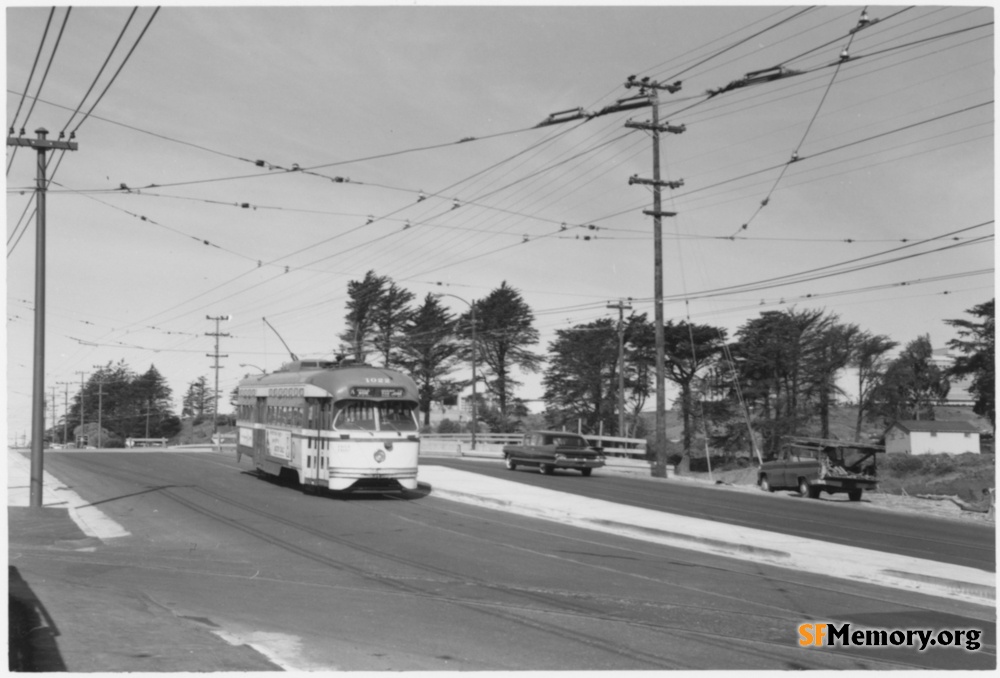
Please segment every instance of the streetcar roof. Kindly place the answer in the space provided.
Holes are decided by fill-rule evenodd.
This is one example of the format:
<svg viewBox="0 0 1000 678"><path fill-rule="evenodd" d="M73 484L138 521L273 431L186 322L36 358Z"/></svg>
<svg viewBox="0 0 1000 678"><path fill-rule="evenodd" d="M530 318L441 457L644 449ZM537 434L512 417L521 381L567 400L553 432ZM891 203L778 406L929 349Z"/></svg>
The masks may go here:
<svg viewBox="0 0 1000 678"><path fill-rule="evenodd" d="M407 374L391 369L353 363L347 365L326 361L296 361L283 366L281 370L272 373L248 377L239 383L240 395L249 395L243 391L252 389L257 397L293 394L285 389L301 388L293 392L299 397L332 397L336 400L360 397L377 400L419 401L416 384ZM357 389L368 389L368 394L357 395ZM382 389L392 392L382 395Z"/></svg>

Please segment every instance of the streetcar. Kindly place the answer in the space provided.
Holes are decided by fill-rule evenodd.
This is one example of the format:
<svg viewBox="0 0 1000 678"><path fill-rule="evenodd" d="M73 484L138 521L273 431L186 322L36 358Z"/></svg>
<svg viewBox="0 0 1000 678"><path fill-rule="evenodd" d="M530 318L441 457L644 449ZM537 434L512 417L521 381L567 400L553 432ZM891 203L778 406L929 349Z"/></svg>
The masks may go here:
<svg viewBox="0 0 1000 678"><path fill-rule="evenodd" d="M252 457L256 470L272 476L296 478L305 489L326 488L332 490L389 489L415 490L417 486L419 431L417 412L419 403L416 383L408 376L395 370L348 362L294 360L275 372L246 378L239 383L237 395L237 462L245 455Z"/></svg>

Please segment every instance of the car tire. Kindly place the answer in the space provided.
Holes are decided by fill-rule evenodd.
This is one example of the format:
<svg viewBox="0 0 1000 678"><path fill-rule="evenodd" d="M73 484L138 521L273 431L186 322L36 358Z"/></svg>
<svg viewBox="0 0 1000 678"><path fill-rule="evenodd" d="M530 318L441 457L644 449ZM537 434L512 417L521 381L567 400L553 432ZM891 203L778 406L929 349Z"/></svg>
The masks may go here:
<svg viewBox="0 0 1000 678"><path fill-rule="evenodd" d="M539 469L540 473L544 475L553 475L553 466L546 464L540 464Z"/></svg>
<svg viewBox="0 0 1000 678"><path fill-rule="evenodd" d="M591 475L592 469L590 468L584 468L580 469L581 473L584 477L588 477Z"/></svg>
<svg viewBox="0 0 1000 678"><path fill-rule="evenodd" d="M813 489L806 478L800 478L798 484L798 491L801 497L806 497L813 498Z"/></svg>
<svg viewBox="0 0 1000 678"><path fill-rule="evenodd" d="M761 489L766 492L773 493L775 489L771 486L767 476L763 474L760 479L759 484Z"/></svg>
<svg viewBox="0 0 1000 678"><path fill-rule="evenodd" d="M516 469L517 465L511 456L507 455L505 458L505 464L507 469L512 471Z"/></svg>
<svg viewBox="0 0 1000 678"><path fill-rule="evenodd" d="M847 493L849 500L853 502L860 501L862 496L863 490L852 490Z"/></svg>

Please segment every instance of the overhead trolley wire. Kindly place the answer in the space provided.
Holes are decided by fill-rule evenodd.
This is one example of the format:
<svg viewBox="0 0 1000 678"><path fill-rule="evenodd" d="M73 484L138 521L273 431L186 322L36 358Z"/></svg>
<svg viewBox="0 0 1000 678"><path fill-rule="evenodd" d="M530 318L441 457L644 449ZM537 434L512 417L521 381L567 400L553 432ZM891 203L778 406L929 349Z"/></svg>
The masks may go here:
<svg viewBox="0 0 1000 678"><path fill-rule="evenodd" d="M746 230L762 209L768 205L772 196L793 161L798 161L799 152L814 124L821 110L847 56L857 32L852 32L841 56L841 61L837 65L809 122L800 140L792 152L791 162L784 164L771 187L753 214L736 232L737 234L741 229ZM862 13L862 17L866 17L867 7ZM858 26L862 26L861 21Z"/></svg>
<svg viewBox="0 0 1000 678"><path fill-rule="evenodd" d="M35 73L54 14L56 9L54 6L50 11L36 55L30 71L29 76L13 119L10 124L9 135L14 136L17 121ZM15 146L12 152L6 171L8 176L19 146ZM20 132L22 136L25 132L23 126ZM24 124L27 125L27 117Z"/></svg>
<svg viewBox="0 0 1000 678"><path fill-rule="evenodd" d="M35 96L32 100L32 104L27 113L24 121L22 127L27 125L36 104L38 95L40 95L43 87L47 79L48 74L54 61L56 53L60 45L62 36L64 32L72 6L66 8L66 11L51 54L40 82Z"/></svg>
<svg viewBox="0 0 1000 678"><path fill-rule="evenodd" d="M50 11L45 27L41 41L30 71L29 76L13 119L10 124L9 134L14 136L18 118L25 100L27 92L30 88L44 45L56 9L54 6ZM23 128L20 134L24 134Z"/></svg>
<svg viewBox="0 0 1000 678"><path fill-rule="evenodd" d="M87 119L103 98L115 81L141 41L160 10L160 6L157 6L148 20L146 24L110 80L87 112L71 133L77 131Z"/></svg>
<svg viewBox="0 0 1000 678"><path fill-rule="evenodd" d="M123 27L98 72L78 105L64 125L60 134L61 139L64 135L66 130L82 107L100 78L115 52L139 7L134 7L128 17Z"/></svg>

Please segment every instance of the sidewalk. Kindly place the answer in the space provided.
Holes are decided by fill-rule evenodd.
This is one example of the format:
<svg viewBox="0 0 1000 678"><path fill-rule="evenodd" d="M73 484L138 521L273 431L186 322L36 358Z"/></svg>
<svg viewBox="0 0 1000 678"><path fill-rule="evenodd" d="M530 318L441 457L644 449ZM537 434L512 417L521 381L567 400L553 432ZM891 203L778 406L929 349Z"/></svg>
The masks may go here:
<svg viewBox="0 0 1000 678"><path fill-rule="evenodd" d="M43 475L42 507L30 507L30 459L25 453L7 451L8 539L9 669L21 672L139 672L272 671L280 668L246 645L235 646L191 623L151 604L137 592L84 585L76 570L87 565L90 555L130 533L90 505L48 473ZM120 541L113 548L129 548Z"/></svg>

